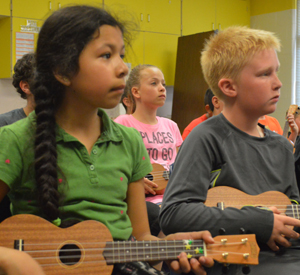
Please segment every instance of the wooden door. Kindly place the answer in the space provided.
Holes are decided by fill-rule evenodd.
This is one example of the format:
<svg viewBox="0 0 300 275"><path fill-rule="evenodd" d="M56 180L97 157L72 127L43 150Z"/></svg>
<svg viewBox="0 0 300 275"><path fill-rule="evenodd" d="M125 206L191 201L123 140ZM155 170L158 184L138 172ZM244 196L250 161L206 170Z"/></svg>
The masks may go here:
<svg viewBox="0 0 300 275"><path fill-rule="evenodd" d="M178 125L181 132L183 132L184 128L193 120L206 112L204 106L204 96L208 86L204 79L200 62L201 51L202 51L205 40L209 38L215 31L210 31L192 35L179 37L178 40L177 55L175 77L172 113L172 118Z"/></svg>

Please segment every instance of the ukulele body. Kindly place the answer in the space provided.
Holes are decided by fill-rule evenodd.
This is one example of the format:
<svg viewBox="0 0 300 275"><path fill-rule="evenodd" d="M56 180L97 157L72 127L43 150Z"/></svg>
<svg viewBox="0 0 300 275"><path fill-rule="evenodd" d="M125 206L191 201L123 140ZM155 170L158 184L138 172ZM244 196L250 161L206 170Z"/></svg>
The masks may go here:
<svg viewBox="0 0 300 275"><path fill-rule="evenodd" d="M291 203L288 197L284 194L278 191L269 191L262 193L258 195L249 195L237 189L231 187L223 186L218 186L208 190L207 198L204 205L211 207L217 207L221 203L223 204L224 208L228 207L232 207L240 209L245 206L267 207L279 205L282 212L286 212L287 207L292 204Z"/></svg>
<svg viewBox="0 0 300 275"><path fill-rule="evenodd" d="M162 165L155 163L152 164L153 170L153 171L148 174L147 177L148 178L152 181L156 183L159 186L155 188L152 189L156 192L157 195L163 195L168 182L169 176L169 171L165 170L165 169ZM149 176L150 174L150 178Z"/></svg>
<svg viewBox="0 0 300 275"><path fill-rule="evenodd" d="M0 235L0 245L8 248L15 249L14 244L15 240L24 240L24 251L34 258L38 258L38 262L42 265L44 272L48 275L56 274L66 275L71 274L76 275L89 274L110 275L113 269L113 265L106 265L104 257L100 254L99 250L103 251L107 241L112 241L112 237L108 229L102 224L93 220L81 222L69 228L65 229L60 228L41 218L33 215L15 215L3 221L0 225L1 234ZM80 257L76 256L77 264L71 257L72 264L67 264L68 259L61 261L63 249L74 249L80 253Z"/></svg>

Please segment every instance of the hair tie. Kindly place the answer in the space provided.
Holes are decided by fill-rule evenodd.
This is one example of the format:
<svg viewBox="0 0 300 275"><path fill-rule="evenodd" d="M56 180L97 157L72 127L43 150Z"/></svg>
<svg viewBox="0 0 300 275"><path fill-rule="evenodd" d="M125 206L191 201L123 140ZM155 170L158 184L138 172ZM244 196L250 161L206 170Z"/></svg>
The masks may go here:
<svg viewBox="0 0 300 275"><path fill-rule="evenodd" d="M58 218L57 219L52 221L53 224L59 227L61 224L61 220L62 219Z"/></svg>

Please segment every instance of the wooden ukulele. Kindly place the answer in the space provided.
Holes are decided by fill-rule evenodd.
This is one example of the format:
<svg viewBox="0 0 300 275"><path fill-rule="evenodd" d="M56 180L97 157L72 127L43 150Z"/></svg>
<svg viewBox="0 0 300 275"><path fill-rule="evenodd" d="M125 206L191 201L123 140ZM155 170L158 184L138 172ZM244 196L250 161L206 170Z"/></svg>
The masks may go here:
<svg viewBox="0 0 300 275"><path fill-rule="evenodd" d="M152 172L146 175L146 178L154 182L158 185L158 187L152 189L156 192L156 194L160 195L163 194L168 182L169 178L169 171L166 170L162 165L156 163L152 164L153 169Z"/></svg>
<svg viewBox="0 0 300 275"><path fill-rule="evenodd" d="M277 208L280 212L285 213L285 215L293 218L300 219L300 205L292 204L288 197L284 194L278 191L268 191L258 195L249 195L237 189L231 187L223 186L218 186L208 190L207 198L204 205L211 207L218 207L224 210L227 207L232 207L240 209L244 206L257 206L264 207L277 206Z"/></svg>
<svg viewBox="0 0 300 275"><path fill-rule="evenodd" d="M113 269L113 264L137 261L151 261L175 259L182 251L186 252L189 258L194 257L199 257L205 255L223 263L230 263L250 265L254 265L258 264L258 260L259 248L255 239L255 235L243 235L219 236L214 238L215 244L206 244L201 240L181 240L167 241L163 240L155 241L113 241L110 232L102 223L95 221L85 221L68 228L64 229L57 227L51 223L37 216L24 214L13 216L7 219L0 224L0 246L21 250L26 252L38 262L43 267L44 271L47 275L66 275L70 274L75 275L79 274L100 275L110 275Z"/></svg>
<svg viewBox="0 0 300 275"><path fill-rule="evenodd" d="M299 109L298 106L299 105L293 104L291 106L290 104L288 111L287 110L287 115L293 114L294 116L296 112ZM286 119L283 132L283 136L287 138L288 137L289 123Z"/></svg>

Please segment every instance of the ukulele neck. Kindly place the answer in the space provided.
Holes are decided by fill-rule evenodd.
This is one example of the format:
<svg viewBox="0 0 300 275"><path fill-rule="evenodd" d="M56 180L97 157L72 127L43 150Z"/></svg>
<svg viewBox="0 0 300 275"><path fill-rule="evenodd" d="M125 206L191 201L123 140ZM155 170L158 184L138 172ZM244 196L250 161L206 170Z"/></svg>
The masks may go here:
<svg viewBox="0 0 300 275"><path fill-rule="evenodd" d="M107 242L107 244L103 254L108 264L123 263L137 261L150 261L167 260L176 259L181 252L186 252L189 258L195 257L206 256L206 247L205 243L201 240L181 240L175 241L160 240L158 241L127 241Z"/></svg>

